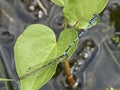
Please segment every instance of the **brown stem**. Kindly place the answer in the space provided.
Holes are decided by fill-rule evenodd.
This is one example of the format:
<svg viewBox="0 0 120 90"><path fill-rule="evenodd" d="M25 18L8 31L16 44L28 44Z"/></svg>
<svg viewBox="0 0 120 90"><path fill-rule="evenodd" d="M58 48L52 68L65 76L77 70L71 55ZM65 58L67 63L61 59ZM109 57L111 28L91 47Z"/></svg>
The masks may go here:
<svg viewBox="0 0 120 90"><path fill-rule="evenodd" d="M68 60L65 60L64 63L65 71L68 83L69 83L69 85L73 86L75 84L75 80L70 70L70 66Z"/></svg>

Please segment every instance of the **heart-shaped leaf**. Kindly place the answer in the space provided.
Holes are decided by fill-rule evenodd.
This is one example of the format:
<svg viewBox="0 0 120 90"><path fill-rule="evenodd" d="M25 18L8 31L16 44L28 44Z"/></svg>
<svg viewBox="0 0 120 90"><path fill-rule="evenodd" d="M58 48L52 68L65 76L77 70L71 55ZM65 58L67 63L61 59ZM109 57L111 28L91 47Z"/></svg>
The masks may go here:
<svg viewBox="0 0 120 90"><path fill-rule="evenodd" d="M15 62L18 75L20 78L20 82L21 90L37 90L41 87L47 82L49 81L54 74L57 66L58 62L54 62L53 64L49 64L48 66L48 63L52 61L60 55L64 53L64 51L68 46L77 36L77 34L75 30L65 30L62 32L58 41L58 44L56 41L55 35L53 31L48 27L43 25L38 24L35 24L31 25L21 34L17 40L17 41L14 48L15 56ZM75 48L75 46L69 51L69 55L71 55L73 52ZM45 66L43 65L47 66L40 70L38 69L43 66Z"/></svg>
<svg viewBox="0 0 120 90"><path fill-rule="evenodd" d="M73 26L77 23L78 24L74 27L77 29L81 29L80 28L82 29L86 27L89 21L93 16L93 14L99 14L105 7L108 1L109 0L68 0L68 1L65 6L63 10L63 11L65 18L69 25Z"/></svg>

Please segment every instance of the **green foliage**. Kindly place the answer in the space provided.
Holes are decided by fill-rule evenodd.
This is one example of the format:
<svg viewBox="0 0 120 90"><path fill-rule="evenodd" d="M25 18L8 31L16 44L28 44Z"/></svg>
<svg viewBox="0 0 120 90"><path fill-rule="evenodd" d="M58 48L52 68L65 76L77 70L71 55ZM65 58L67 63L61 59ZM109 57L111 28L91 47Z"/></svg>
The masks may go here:
<svg viewBox="0 0 120 90"><path fill-rule="evenodd" d="M14 51L15 51L15 60L18 76L19 74L19 77L26 75L24 74L31 72L31 71L28 72L29 68L32 67L36 67L33 69L36 69L55 59L57 57L58 57L64 53L64 51L68 46L77 36L77 34L75 30L65 30L62 32L58 41L58 44L56 41L55 35L53 31L48 27L43 25L38 24L34 24L32 25L31 25L21 34L17 40L16 44L15 45ZM55 63L46 67L40 71L34 74L20 80L21 85L21 89L24 90L37 90L42 86L48 81L49 81L54 74L57 66L58 62ZM72 55L73 52L75 48L75 45L69 52L69 56Z"/></svg>
<svg viewBox="0 0 120 90"><path fill-rule="evenodd" d="M63 54L65 50L66 48L67 50L67 48L77 37L77 32L73 29L65 29L63 32L62 31L58 40L57 49L57 56L59 56ZM77 43L68 51L68 55L69 57L68 58L72 55L77 45Z"/></svg>
<svg viewBox="0 0 120 90"><path fill-rule="evenodd" d="M120 35L116 35L112 37L112 40L116 43L120 43Z"/></svg>
<svg viewBox="0 0 120 90"><path fill-rule="evenodd" d="M106 90L120 90L120 89L116 89L111 87L112 88L106 88Z"/></svg>
<svg viewBox="0 0 120 90"><path fill-rule="evenodd" d="M93 14L99 14L105 7L108 1L109 0L69 0L67 4L65 6L63 10L64 15L66 20L68 23L68 25L69 23L72 27L77 21L78 23L75 28L77 29L82 28L82 29L85 28L85 27L90 19L93 17Z"/></svg>
<svg viewBox="0 0 120 90"><path fill-rule="evenodd" d="M81 29L86 28L84 27L88 24L89 20L93 17L93 14L99 14L102 10L103 12L103 10L108 2L108 0L67 0L66 4L64 1L66 0L51 0L54 1L56 3L58 4L56 5L60 5L64 6L63 13L66 20L69 25L74 26L76 24L75 28L77 29ZM64 4L61 4L62 3Z"/></svg>
<svg viewBox="0 0 120 90"><path fill-rule="evenodd" d="M120 35L119 34L115 34L112 38L112 40L114 44L114 48L119 49L120 47Z"/></svg>
<svg viewBox="0 0 120 90"><path fill-rule="evenodd" d="M53 2L57 5L60 6L65 6L65 4L69 1L67 0L50 0Z"/></svg>
<svg viewBox="0 0 120 90"><path fill-rule="evenodd" d="M54 33L49 27L39 24L35 24L28 26L23 33L19 36L17 40L14 48L15 56L15 62L18 75L20 78L20 85L21 90L37 90L41 87L47 82L49 81L54 74L58 63L59 63L59 61L49 65L46 65L50 62L55 61L53 60L60 56L61 56L68 47L77 37L77 32L73 29L67 29L62 31L58 40L58 42L56 42L56 38ZM99 14L105 7L108 1L109 0L51 0L55 3L60 6L63 6L63 13L66 20L69 25L74 26L75 24L75 29L83 28L87 25L89 21L93 16L93 14ZM77 45L77 42L68 52L69 59L71 55L72 55ZM47 66L42 69L43 70L38 71L34 71L37 70L44 65ZM28 74L31 73L33 74ZM25 77L23 78L20 77Z"/></svg>
<svg viewBox="0 0 120 90"><path fill-rule="evenodd" d="M13 81L13 79L10 79L0 78L0 81Z"/></svg>

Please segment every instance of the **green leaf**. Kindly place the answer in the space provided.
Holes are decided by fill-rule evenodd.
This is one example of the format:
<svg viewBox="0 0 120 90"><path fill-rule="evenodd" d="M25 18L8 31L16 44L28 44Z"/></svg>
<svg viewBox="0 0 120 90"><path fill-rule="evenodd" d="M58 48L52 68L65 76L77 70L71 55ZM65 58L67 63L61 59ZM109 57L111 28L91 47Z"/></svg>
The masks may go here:
<svg viewBox="0 0 120 90"><path fill-rule="evenodd" d="M111 87L112 88L106 88L106 90L117 90L115 89Z"/></svg>
<svg viewBox="0 0 120 90"><path fill-rule="evenodd" d="M93 14L97 14L101 13L101 10L102 12L108 2L108 0L69 0L66 4L63 10L63 15L64 13L65 18L69 25L74 26L76 23L77 21L78 23L75 28L77 29L81 29L85 28L89 21L93 16Z"/></svg>
<svg viewBox="0 0 120 90"><path fill-rule="evenodd" d="M55 58L59 57L59 55L64 53L64 49L68 47L68 44L72 42L72 40L76 38L77 36L77 34L75 30L65 30L61 33L60 38L62 38L57 42L59 43L57 44L54 32L48 27L43 25L38 24L34 24L29 26L28 27L22 34L21 34L17 40L14 48L15 56L15 61L17 72L19 77L23 76L35 70L36 70L44 65L45 65L50 62L54 60ZM35 71L32 75L28 75L27 77L20 79L21 89L22 90L37 90L41 87L47 82L49 81L54 74L57 66L58 62L54 62L56 63L47 66L43 69L38 72L35 73ZM73 53L73 49L75 49L75 45L70 52L71 55ZM64 43L62 39L67 40L66 43L65 41ZM31 68L32 68L31 70L31 71L28 70ZM34 67L33 69L32 67Z"/></svg>
<svg viewBox="0 0 120 90"><path fill-rule="evenodd" d="M13 79L10 79L0 78L0 81L13 81Z"/></svg>
<svg viewBox="0 0 120 90"><path fill-rule="evenodd" d="M57 5L60 6L65 6L65 4L69 1L67 0L50 0L53 2Z"/></svg>
<svg viewBox="0 0 120 90"><path fill-rule="evenodd" d="M73 29L66 29L60 34L60 38L59 36L57 47L58 47L57 50L57 54L58 56L63 54L63 53L68 47L77 37L77 32ZM70 57L73 53L77 45L77 41L71 48L68 52L68 53L69 59Z"/></svg>
<svg viewBox="0 0 120 90"><path fill-rule="evenodd" d="M24 76L27 72L28 74L27 70L31 67L38 65L42 66L47 63L52 59L55 58L56 54L55 51L56 41L54 33L51 29L46 26L37 24L33 24L35 25L31 25L22 33L24 34L21 34L17 40L17 41L14 48L15 56L15 60L17 72L19 76L19 77ZM56 65L58 64L54 64L54 65L49 66L40 72L36 74L26 78L20 80L21 85L21 89L24 90L38 90L38 88L45 84L51 78L55 71Z"/></svg>

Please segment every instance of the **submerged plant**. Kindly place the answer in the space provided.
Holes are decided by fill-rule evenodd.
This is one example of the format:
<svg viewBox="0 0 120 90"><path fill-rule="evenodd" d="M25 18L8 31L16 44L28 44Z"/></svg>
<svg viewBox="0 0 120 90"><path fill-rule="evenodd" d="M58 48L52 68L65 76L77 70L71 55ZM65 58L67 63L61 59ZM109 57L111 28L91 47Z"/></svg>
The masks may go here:
<svg viewBox="0 0 120 90"><path fill-rule="evenodd" d="M120 90L120 89L116 89L112 87L108 88L105 89L107 90Z"/></svg>

